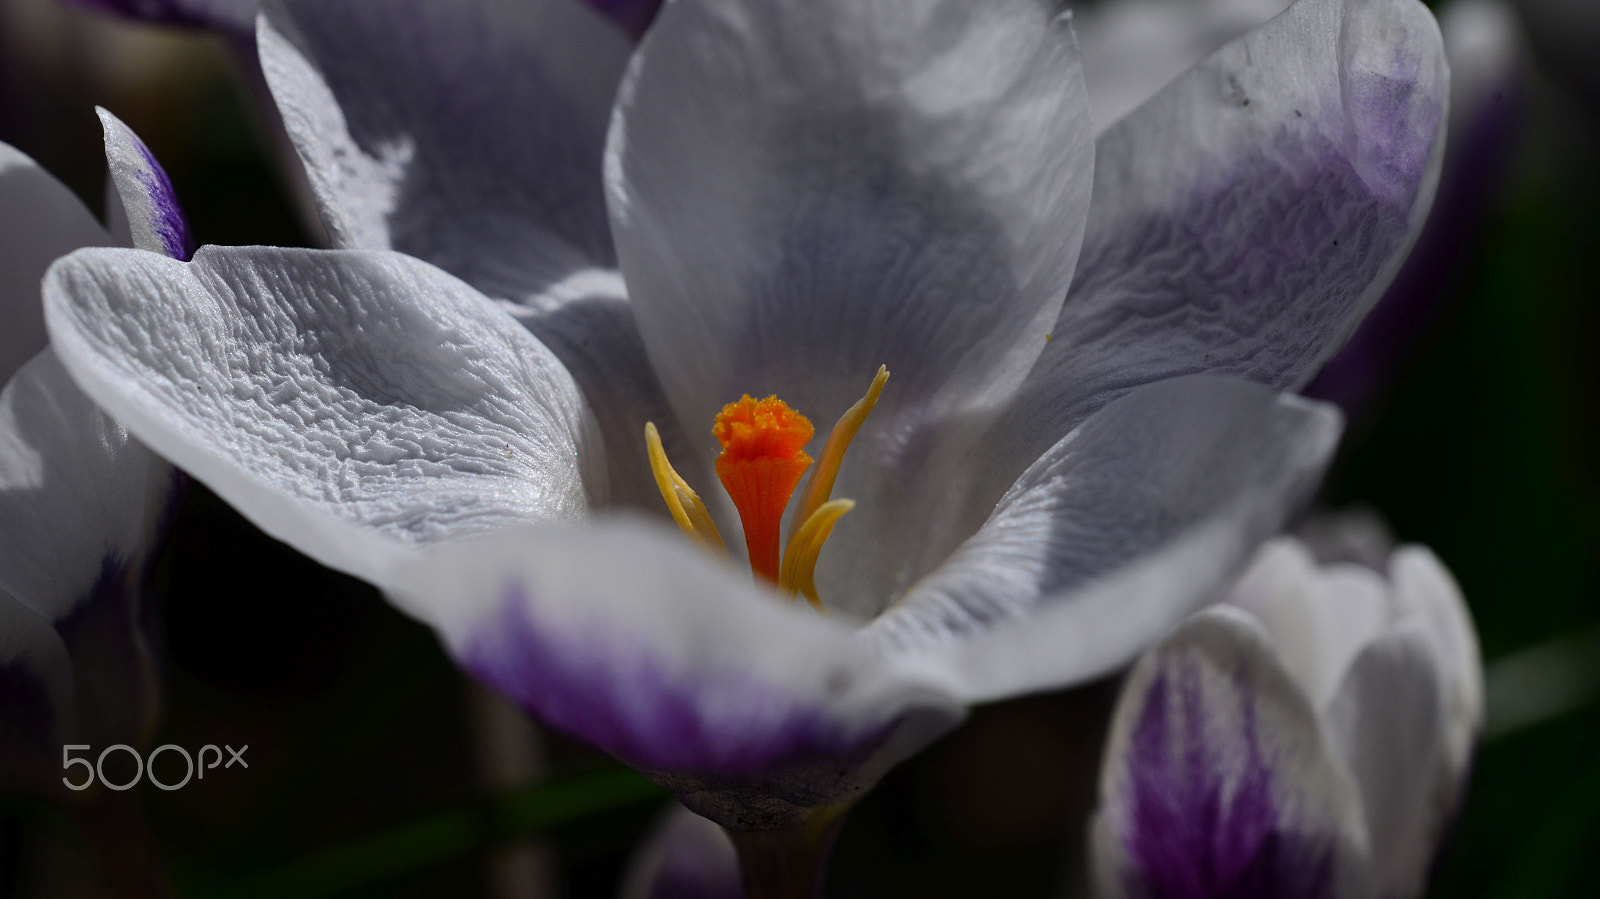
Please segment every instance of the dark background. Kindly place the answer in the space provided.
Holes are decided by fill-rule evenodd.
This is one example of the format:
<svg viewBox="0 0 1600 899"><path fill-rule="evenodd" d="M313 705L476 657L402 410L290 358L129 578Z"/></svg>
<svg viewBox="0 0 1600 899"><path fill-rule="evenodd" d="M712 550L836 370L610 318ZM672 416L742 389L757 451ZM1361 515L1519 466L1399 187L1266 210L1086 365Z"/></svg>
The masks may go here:
<svg viewBox="0 0 1600 899"><path fill-rule="evenodd" d="M1536 34L1522 88L1520 126L1504 178L1481 185L1493 198L1478 235L1463 248L1443 309L1385 391L1352 422L1322 501L1333 508L1358 503L1381 511L1401 539L1429 544L1458 577L1474 613L1490 673L1491 733L1480 749L1475 779L1430 895L1442 897L1593 897L1600 893L1600 684L1600 383L1596 278L1600 271L1600 94L1585 92L1582 66L1550 57ZM473 692L427 630L390 609L369 587L323 570L258 533L202 488L193 488L160 566L166 700L154 745L249 744L249 771L232 770L177 792L137 788L155 855L182 896L465 896L485 894L489 868L512 846L564 896L612 896L629 851L665 802L661 792L586 747L543 733L542 787L485 789L472 755ZM311 241L286 193L250 87L224 40L198 33L165 31L59 7L49 0L0 0L0 138L23 149L100 210L104 160L93 104L105 105L135 128L165 164L201 243L307 245ZM1081 872L1081 820L1091 803L1111 684L981 708L966 726L897 770L851 814L835 858L830 896L1070 896ZM0 797L0 896L109 895L78 825L45 805ZM1518 725L1508 716L1544 705L1552 710Z"/></svg>

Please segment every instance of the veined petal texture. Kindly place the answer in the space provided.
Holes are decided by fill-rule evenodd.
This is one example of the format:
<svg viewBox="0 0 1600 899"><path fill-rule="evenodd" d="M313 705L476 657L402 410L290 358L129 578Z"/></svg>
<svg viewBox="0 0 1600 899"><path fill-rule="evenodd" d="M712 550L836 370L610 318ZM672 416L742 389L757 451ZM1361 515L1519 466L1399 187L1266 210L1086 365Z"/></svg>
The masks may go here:
<svg viewBox="0 0 1600 899"><path fill-rule="evenodd" d="M1281 390L1301 387L1342 342L1388 285L1422 223L1432 197L1443 146L1448 79L1437 24L1417 0L1300 0L1281 15L1223 47L1107 131L1098 139L1093 207L1078 272L1049 342L1011 409L995 428L990 473L972 492L971 509L986 509L1028 463L1095 408L1136 385L1186 372L1238 374Z"/></svg>
<svg viewBox="0 0 1600 899"><path fill-rule="evenodd" d="M588 506L583 475L603 460L577 388L546 348L492 302L438 269L395 253L207 247L186 264L139 251L105 250L80 253L58 262L45 283L54 346L80 385L145 443L205 483L266 531L329 566L377 581L393 551L532 520L578 517Z"/></svg>
<svg viewBox="0 0 1600 899"><path fill-rule="evenodd" d="M641 464L644 421L656 420L670 446L685 455L634 323L626 288L617 273L602 185L602 157L612 101L633 45L618 28L579 0L290 0L266 5L259 36L261 63L336 247L397 250L437 265L493 298L515 302L514 314L559 358L584 392L608 447L612 501L654 509L660 504L647 466Z"/></svg>

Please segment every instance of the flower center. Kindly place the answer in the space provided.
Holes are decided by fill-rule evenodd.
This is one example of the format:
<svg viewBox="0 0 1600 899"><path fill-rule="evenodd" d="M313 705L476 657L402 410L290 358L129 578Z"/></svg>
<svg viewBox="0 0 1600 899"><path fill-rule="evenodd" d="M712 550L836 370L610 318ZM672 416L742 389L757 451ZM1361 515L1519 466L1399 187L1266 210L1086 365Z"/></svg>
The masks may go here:
<svg viewBox="0 0 1600 899"><path fill-rule="evenodd" d="M787 546L780 539L781 521L796 488L814 460L803 450L814 434L812 423L774 395L758 401L748 395L724 406L713 423L712 433L723 449L715 461L715 471L740 515L752 571L788 595L803 594L814 607L823 609L814 581L816 562L837 521L854 507L854 500L829 498L846 450L877 400L889 375L881 365L866 394L841 416L831 432L794 515ZM725 552L725 544L702 500L668 462L654 423L646 423L645 436L652 471L667 508L682 531L698 545L715 552Z"/></svg>

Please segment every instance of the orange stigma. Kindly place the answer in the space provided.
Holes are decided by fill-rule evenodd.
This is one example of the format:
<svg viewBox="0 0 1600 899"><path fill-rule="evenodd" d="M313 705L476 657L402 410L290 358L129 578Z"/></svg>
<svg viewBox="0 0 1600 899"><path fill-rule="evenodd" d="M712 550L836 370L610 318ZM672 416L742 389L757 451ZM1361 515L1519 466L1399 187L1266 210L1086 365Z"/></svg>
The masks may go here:
<svg viewBox="0 0 1600 899"><path fill-rule="evenodd" d="M788 502L813 461L803 449L815 434L811 422L774 395L758 401L748 395L723 407L711 429L722 448L714 469L741 517L752 573L774 585L786 597L801 595L817 610L826 613L815 583L815 571L820 553L840 519L855 507L853 499L830 499L846 451L876 403L888 379L887 367L880 366L865 395L839 417L822 450L821 459L797 505L787 546L780 555L780 527ZM675 523L690 540L718 557L726 558L726 546L706 505L690 485L670 464L655 424L645 424L646 453L658 488Z"/></svg>
<svg viewBox="0 0 1600 899"><path fill-rule="evenodd" d="M715 471L740 514L752 570L776 585L780 580L780 523L790 498L813 460L803 449L815 432L811 422L774 395L758 401L748 395L724 406L713 424L712 433L723 449L715 461Z"/></svg>

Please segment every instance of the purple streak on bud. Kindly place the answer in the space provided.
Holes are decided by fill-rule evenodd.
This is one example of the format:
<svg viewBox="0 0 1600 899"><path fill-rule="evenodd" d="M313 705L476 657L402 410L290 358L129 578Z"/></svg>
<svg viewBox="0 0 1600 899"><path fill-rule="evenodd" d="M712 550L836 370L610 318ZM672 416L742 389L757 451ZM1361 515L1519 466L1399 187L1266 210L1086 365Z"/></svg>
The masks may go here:
<svg viewBox="0 0 1600 899"><path fill-rule="evenodd" d="M1261 749L1253 706L1246 702L1239 722L1242 732L1222 746L1208 740L1209 711L1202 704L1199 668L1166 669L1151 682L1140 719L1130 741L1131 833L1123 835L1130 863L1126 895L1152 899L1267 899L1271 897L1318 898L1332 896L1333 849L1286 823L1272 792L1273 773ZM1225 748L1241 744L1249 748L1244 760L1222 758ZM1229 779L1227 772L1242 762L1242 775ZM1241 695L1249 696L1249 684L1240 684Z"/></svg>

